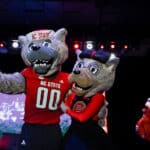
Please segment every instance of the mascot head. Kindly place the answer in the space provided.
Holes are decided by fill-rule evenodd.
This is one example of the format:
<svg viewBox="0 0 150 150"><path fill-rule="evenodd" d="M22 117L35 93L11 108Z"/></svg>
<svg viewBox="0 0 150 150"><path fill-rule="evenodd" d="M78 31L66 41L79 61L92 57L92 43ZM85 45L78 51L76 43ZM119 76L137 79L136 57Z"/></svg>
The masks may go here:
<svg viewBox="0 0 150 150"><path fill-rule="evenodd" d="M29 33L24 36L22 35L18 37L18 39L21 44L22 49L21 54L23 60L27 66L32 67L35 72L36 73L42 76L51 76L61 69L61 66L68 57L68 48L65 41L66 40L67 30L64 28L62 28L56 31L56 32L52 30L37 30Z"/></svg>
<svg viewBox="0 0 150 150"><path fill-rule="evenodd" d="M106 52L101 50L94 51L88 50L80 51L82 50L77 50L76 52L77 56L77 60L75 64L72 72L69 77L69 81L72 83L73 83L72 91L73 91L79 96L89 97L92 96L98 92L103 92L108 90L109 89L110 89L114 82L116 68L119 62L119 58L114 55L116 54Z"/></svg>

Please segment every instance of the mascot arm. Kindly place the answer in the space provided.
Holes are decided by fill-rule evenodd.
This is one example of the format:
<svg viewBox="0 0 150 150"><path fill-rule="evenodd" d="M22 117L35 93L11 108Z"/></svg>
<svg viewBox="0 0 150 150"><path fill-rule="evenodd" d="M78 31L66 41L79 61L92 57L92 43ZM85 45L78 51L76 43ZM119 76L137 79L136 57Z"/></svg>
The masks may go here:
<svg viewBox="0 0 150 150"><path fill-rule="evenodd" d="M73 118L79 121L80 122L84 122L86 121L98 113L99 110L104 104L105 99L103 95L95 95L91 100L91 101L87 106L85 110L81 112L76 112L70 109L67 109L66 112Z"/></svg>
<svg viewBox="0 0 150 150"><path fill-rule="evenodd" d="M136 131L139 136L145 140L150 141L150 98L148 98L145 104L145 108L143 108L143 114L141 118L137 121L136 126Z"/></svg>
<svg viewBox="0 0 150 150"><path fill-rule="evenodd" d="M25 80L23 76L22 74L21 76L21 74L17 72L12 74L5 74L0 72L0 91L1 93L14 94L21 93L25 92Z"/></svg>
<svg viewBox="0 0 150 150"><path fill-rule="evenodd" d="M136 126L136 131L139 136L144 139L148 141L150 141L150 109L146 108L142 117L137 121Z"/></svg>
<svg viewBox="0 0 150 150"><path fill-rule="evenodd" d="M70 93L66 99L65 100L65 105L69 107L71 107L74 99L75 97L75 93Z"/></svg>
<svg viewBox="0 0 150 150"><path fill-rule="evenodd" d="M145 119L143 117L139 119L136 125L136 129L138 134L143 138L145 129L144 128L144 124L145 120L144 122Z"/></svg>

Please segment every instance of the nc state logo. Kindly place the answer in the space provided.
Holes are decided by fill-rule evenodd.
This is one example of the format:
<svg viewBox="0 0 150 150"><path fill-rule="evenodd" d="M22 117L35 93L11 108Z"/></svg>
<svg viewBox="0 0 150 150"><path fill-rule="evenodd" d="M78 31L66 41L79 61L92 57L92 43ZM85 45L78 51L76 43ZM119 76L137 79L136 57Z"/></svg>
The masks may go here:
<svg viewBox="0 0 150 150"><path fill-rule="evenodd" d="M86 105L83 101L79 101L75 103L73 107L73 109L75 112L79 112L83 111L86 107Z"/></svg>

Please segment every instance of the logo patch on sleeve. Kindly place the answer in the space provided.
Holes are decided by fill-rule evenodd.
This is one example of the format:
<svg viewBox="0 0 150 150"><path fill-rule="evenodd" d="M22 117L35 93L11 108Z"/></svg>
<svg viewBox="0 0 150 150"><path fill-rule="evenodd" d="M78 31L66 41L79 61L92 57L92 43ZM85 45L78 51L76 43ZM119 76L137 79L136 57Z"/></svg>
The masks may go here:
<svg viewBox="0 0 150 150"><path fill-rule="evenodd" d="M82 111L86 108L86 104L82 101L79 101L75 103L73 107L73 110L77 112L81 112Z"/></svg>

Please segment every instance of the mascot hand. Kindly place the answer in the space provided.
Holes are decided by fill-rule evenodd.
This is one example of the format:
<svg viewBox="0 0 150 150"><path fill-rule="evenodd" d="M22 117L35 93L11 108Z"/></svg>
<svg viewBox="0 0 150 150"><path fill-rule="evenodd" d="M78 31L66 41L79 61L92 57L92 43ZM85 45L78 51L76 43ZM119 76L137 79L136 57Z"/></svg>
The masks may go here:
<svg viewBox="0 0 150 150"><path fill-rule="evenodd" d="M62 111L65 113L68 108L69 110L69 108L63 101L60 106Z"/></svg>
<svg viewBox="0 0 150 150"><path fill-rule="evenodd" d="M146 108L147 109L144 109L143 115L137 122L136 127L136 131L139 136L145 140L150 141L150 109Z"/></svg>

